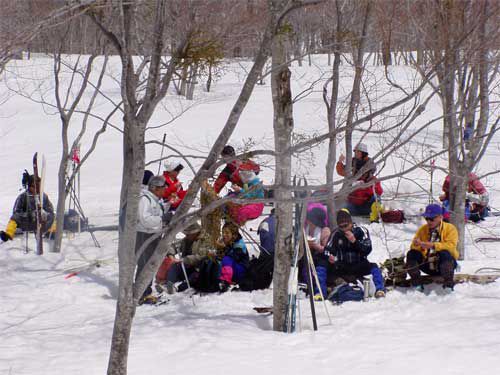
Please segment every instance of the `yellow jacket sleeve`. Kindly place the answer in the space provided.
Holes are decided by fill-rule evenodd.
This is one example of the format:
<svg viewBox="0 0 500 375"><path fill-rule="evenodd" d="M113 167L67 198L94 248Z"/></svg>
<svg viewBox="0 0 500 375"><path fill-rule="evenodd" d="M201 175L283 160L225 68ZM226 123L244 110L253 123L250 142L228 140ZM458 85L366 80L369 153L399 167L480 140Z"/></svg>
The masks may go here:
<svg viewBox="0 0 500 375"><path fill-rule="evenodd" d="M441 240L435 243L434 247L436 251L448 250L452 256L456 259L458 259L459 255L457 248L458 238L458 232L455 226L449 223L443 222L441 225L441 229L440 234Z"/></svg>

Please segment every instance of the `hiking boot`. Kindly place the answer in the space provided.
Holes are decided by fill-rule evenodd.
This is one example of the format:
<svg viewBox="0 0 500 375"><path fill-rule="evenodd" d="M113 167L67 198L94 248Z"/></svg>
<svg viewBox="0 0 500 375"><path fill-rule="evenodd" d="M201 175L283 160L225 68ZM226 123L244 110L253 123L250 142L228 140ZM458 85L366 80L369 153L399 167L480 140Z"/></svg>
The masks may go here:
<svg viewBox="0 0 500 375"><path fill-rule="evenodd" d="M187 282L185 281L181 282L177 287L177 290L179 293L184 291L188 289L189 287Z"/></svg>
<svg viewBox="0 0 500 375"><path fill-rule="evenodd" d="M374 298L384 298L386 296L386 292L383 290L381 289L376 291L374 296L376 297Z"/></svg>
<svg viewBox="0 0 500 375"><path fill-rule="evenodd" d="M165 284L166 293L171 295L176 293L176 289L174 283L171 281L167 281Z"/></svg>
<svg viewBox="0 0 500 375"><path fill-rule="evenodd" d="M218 287L219 285L219 291L220 293L224 293L228 290L230 285L225 281L220 281Z"/></svg>

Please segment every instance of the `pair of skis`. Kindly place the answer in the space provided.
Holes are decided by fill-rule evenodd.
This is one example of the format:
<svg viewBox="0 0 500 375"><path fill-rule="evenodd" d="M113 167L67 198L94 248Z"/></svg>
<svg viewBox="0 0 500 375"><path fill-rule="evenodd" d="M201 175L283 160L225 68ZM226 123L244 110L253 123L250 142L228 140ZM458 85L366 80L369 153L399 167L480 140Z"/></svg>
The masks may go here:
<svg viewBox="0 0 500 375"><path fill-rule="evenodd" d="M305 220L307 210L304 206L304 202L295 204L294 227L294 249L288 285L288 291L287 308L285 318L285 323L283 329L284 332L291 333L296 330L296 320L297 300L299 268L298 265L300 245L303 235L302 227ZM298 187L307 185L306 179L299 179L298 182L295 176L293 180L293 185ZM295 196L296 198L301 196L300 192L295 192Z"/></svg>
<svg viewBox="0 0 500 375"><path fill-rule="evenodd" d="M42 215L43 205L44 189L43 191L45 176L45 159L42 155L42 163L39 174L38 159L38 153L36 152L33 157L33 168L35 184L35 192L34 196L35 204L36 222L35 235L37 247L36 250L36 255L43 255L43 222ZM40 180L40 183L37 182Z"/></svg>

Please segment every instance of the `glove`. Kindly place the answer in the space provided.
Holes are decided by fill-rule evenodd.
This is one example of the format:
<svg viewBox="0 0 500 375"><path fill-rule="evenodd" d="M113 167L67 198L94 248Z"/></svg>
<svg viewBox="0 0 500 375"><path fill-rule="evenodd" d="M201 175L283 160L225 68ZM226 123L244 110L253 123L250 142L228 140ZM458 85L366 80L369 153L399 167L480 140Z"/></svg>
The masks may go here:
<svg viewBox="0 0 500 375"><path fill-rule="evenodd" d="M167 225L171 220L173 216L173 213L171 212L165 212L162 216L162 221L163 225Z"/></svg>
<svg viewBox="0 0 500 375"><path fill-rule="evenodd" d="M7 242L8 241L13 239L8 235L7 234L5 231L0 231L0 238L3 242Z"/></svg>

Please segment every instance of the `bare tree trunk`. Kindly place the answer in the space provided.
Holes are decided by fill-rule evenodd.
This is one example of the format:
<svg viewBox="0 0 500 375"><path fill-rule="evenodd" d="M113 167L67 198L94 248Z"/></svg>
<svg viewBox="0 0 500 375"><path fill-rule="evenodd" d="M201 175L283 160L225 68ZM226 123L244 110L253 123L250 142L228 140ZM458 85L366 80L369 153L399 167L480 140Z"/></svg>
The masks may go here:
<svg viewBox="0 0 500 375"><path fill-rule="evenodd" d="M325 175L326 175L326 182L328 186L332 186L329 189L331 194L333 194L333 183L335 170L336 154L336 138L334 134L336 127L337 105L340 81L341 44L342 26L342 13L337 1L335 1L337 20L336 32L334 34L334 58L332 72L332 85L330 101L325 98L325 103L327 106L328 125L329 131L332 135L329 140L328 147L328 152ZM328 206L328 213L330 226L332 229L336 221L335 209L337 207L333 199L329 199L327 204Z"/></svg>
<svg viewBox="0 0 500 375"><path fill-rule="evenodd" d="M197 64L193 64L191 67L190 78L186 94L186 100L193 100L195 87L197 82L198 66Z"/></svg>
<svg viewBox="0 0 500 375"><path fill-rule="evenodd" d="M274 39L272 55L272 71L271 84L274 112L273 121L276 157L275 183L277 187L275 191L275 196L278 201L276 205L276 215L277 221L276 228L275 257L273 281L273 330L278 331L283 330L287 304L288 281L292 257L292 228L293 204L279 201L291 199L291 192L282 188L291 183L291 154L283 154L291 145L291 136L293 129L292 99L291 95L290 80L291 73L286 64L285 35L279 34Z"/></svg>

